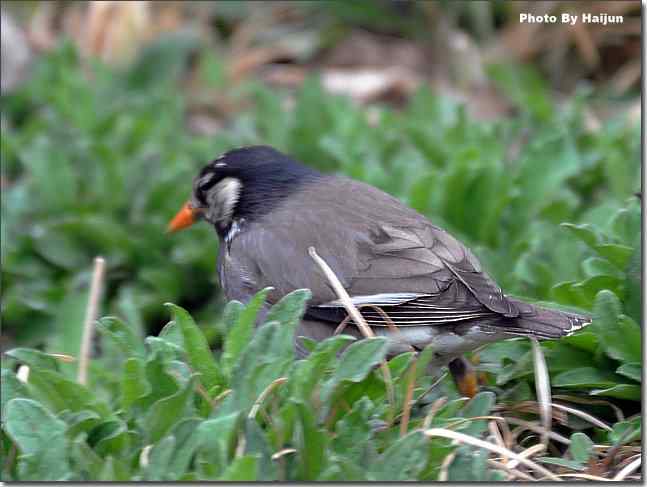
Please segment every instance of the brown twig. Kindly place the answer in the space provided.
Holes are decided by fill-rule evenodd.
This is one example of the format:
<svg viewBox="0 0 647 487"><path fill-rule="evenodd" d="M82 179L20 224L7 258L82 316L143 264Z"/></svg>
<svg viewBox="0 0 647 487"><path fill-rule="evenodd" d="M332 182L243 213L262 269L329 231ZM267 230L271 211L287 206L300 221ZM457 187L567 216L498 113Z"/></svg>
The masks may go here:
<svg viewBox="0 0 647 487"><path fill-rule="evenodd" d="M79 366L77 379L79 383L85 385L87 382L88 371L91 352L92 340L94 332L94 323L97 318L100 297L105 267L105 261L102 256L94 258L94 266L89 296L83 327L83 334L79 354Z"/></svg>
<svg viewBox="0 0 647 487"><path fill-rule="evenodd" d="M407 375L407 388L403 408L403 413L400 428L400 436L402 437L407 434L408 426L412 404L413 393L416 376L416 370L417 360L415 356L414 356Z"/></svg>

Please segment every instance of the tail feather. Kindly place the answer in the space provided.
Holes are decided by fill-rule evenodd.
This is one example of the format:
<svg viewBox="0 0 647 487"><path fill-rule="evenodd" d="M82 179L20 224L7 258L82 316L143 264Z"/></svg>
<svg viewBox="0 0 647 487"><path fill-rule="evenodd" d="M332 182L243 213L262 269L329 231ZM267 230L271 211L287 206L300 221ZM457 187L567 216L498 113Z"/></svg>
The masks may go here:
<svg viewBox="0 0 647 487"><path fill-rule="evenodd" d="M568 336L591 323L591 317L581 314L545 308L518 301L514 301L521 311L518 317L506 321L506 332L518 335L550 339Z"/></svg>

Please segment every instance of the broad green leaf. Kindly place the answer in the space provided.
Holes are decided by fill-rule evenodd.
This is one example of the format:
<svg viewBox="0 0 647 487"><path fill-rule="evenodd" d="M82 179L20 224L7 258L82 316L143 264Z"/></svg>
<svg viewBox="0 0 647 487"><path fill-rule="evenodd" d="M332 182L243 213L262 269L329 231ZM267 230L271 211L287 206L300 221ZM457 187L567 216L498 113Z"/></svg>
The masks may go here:
<svg viewBox="0 0 647 487"><path fill-rule="evenodd" d="M588 224L580 224L578 225L570 223L562 223L561 226L569 231L580 240L584 242L588 245L593 248L598 244L600 240L598 234L592 225Z"/></svg>
<svg viewBox="0 0 647 487"><path fill-rule="evenodd" d="M61 303L54 319L55 332L52 336L47 346L47 351L54 353L65 354L75 357L79 355L80 348L83 330L83 324L87 305L88 293L84 292L73 291L68 294ZM67 373L70 378L76 378L78 366L78 361L71 363L59 364L59 368Z"/></svg>
<svg viewBox="0 0 647 487"><path fill-rule="evenodd" d="M81 433L88 433L103 420L100 415L94 411L88 410L83 410L73 413L66 411L60 415L60 419L63 419L68 425L67 436L70 438L74 438Z"/></svg>
<svg viewBox="0 0 647 487"><path fill-rule="evenodd" d="M67 409L71 411L79 411L83 409L91 409L97 412L102 416L106 416L110 413L108 405L98 400L94 394L86 387L64 377L60 374L50 370L40 369L35 369L30 372L29 383L42 399L47 402L51 409L57 412Z"/></svg>
<svg viewBox="0 0 647 487"><path fill-rule="evenodd" d="M195 388L195 376L193 376L184 387L171 396L159 400L152 405L146 414L143 424L149 441L154 443L160 440L186 413Z"/></svg>
<svg viewBox="0 0 647 487"><path fill-rule="evenodd" d="M336 423L335 428L336 434L332 442L332 448L343 458L356 464L359 464L363 458L372 436L371 427L369 423L370 415L374 406L368 397L365 396L354 403L351 411L344 416Z"/></svg>
<svg viewBox="0 0 647 487"><path fill-rule="evenodd" d="M278 473L279 469L276 461L271 458L274 451L267 432L258 423L255 419L246 418L245 422L244 443L246 455L254 455L258 457L257 468L257 476L264 481L273 481L278 479Z"/></svg>
<svg viewBox="0 0 647 487"><path fill-rule="evenodd" d="M288 326L296 326L301 319L305 310L306 303L311 297L311 292L307 289L298 289L286 295L276 304L271 307L265 319L266 322L277 321L283 325Z"/></svg>
<svg viewBox="0 0 647 487"><path fill-rule="evenodd" d="M113 341L119 350L123 353L125 357L130 357L145 358L145 353L144 343L141 338L137 336L136 331L131 327L116 317L106 317L98 321L98 330Z"/></svg>
<svg viewBox="0 0 647 487"><path fill-rule="evenodd" d="M188 362L193 370L201 374L200 381L208 391L214 386L224 384L224 379L222 373L215 360L204 335L187 312L183 309L170 303L165 304L171 308L174 320L179 325L183 338L185 350L187 354Z"/></svg>
<svg viewBox="0 0 647 487"><path fill-rule="evenodd" d="M581 464L586 464L588 461L593 451L593 442L585 433L577 432L570 436L571 443L570 446L570 450L573 460Z"/></svg>
<svg viewBox="0 0 647 487"><path fill-rule="evenodd" d="M449 482L461 482L484 481L489 480L487 470L487 460L488 452L484 449L476 448L466 445L457 448L455 457L449 466L447 478Z"/></svg>
<svg viewBox="0 0 647 487"><path fill-rule="evenodd" d="M470 400L462 410L461 415L465 418L469 418L489 415L496 401L494 393L487 391L480 392ZM462 426L461 431L467 434L478 437L481 433L487 430L487 420L472 420Z"/></svg>
<svg viewBox="0 0 647 487"><path fill-rule="evenodd" d="M1 377L0 388L2 392L0 399L1 403L0 412L4 418L5 414L5 405L11 400L17 398L22 398L31 399L31 395L26 384L20 381L12 371L2 367L1 372Z"/></svg>
<svg viewBox="0 0 647 487"><path fill-rule="evenodd" d="M621 307L619 300L614 294L608 291L601 291L596 298L593 327L601 342L606 353L612 358L625 362L640 362L642 357L641 352L641 332L639 326L630 318L624 315L620 315Z"/></svg>
<svg viewBox="0 0 647 487"><path fill-rule="evenodd" d="M641 401L641 386L634 384L617 384L613 386L605 389L593 389L590 393L591 396L604 396L636 401Z"/></svg>
<svg viewBox="0 0 647 487"><path fill-rule="evenodd" d="M639 417L632 420L619 421L613 425L612 430L609 434L609 438L612 444L627 444L633 442L641 437L642 419Z"/></svg>
<svg viewBox="0 0 647 487"><path fill-rule="evenodd" d="M612 263L622 270L624 270L628 264L633 252L633 248L627 245L615 244L600 244L595 247L598 253Z"/></svg>
<svg viewBox="0 0 647 487"><path fill-rule="evenodd" d="M58 368L57 360L51 356L41 351L27 348L15 348L5 352L5 354L21 363L27 364L30 368L36 368L52 370L56 371Z"/></svg>
<svg viewBox="0 0 647 487"><path fill-rule="evenodd" d="M423 435L421 431L414 431L393 443L379 458L371 467L370 474L377 481L394 481L417 480L418 476L425 466L425 460L428 455L428 449L429 440Z"/></svg>
<svg viewBox="0 0 647 487"><path fill-rule="evenodd" d="M240 413L237 411L230 414L207 420L198 426L196 433L200 437L199 446L199 450L197 462L198 471L204 476L210 478L216 478L222 473L222 469L229 463L230 457L237 438L237 433L240 420Z"/></svg>
<svg viewBox="0 0 647 487"><path fill-rule="evenodd" d="M202 421L197 418L184 418L177 423L172 430L171 435L176 439L176 446L174 454L168 465L167 471L169 475L169 480L179 480L186 472L189 467L191 461L200 445L202 439L197 430Z"/></svg>
<svg viewBox="0 0 647 487"><path fill-rule="evenodd" d="M223 354L221 360L226 371L230 372L243 349L249 342L252 336L256 323L257 315L265 303L268 294L272 288L266 288L255 295L246 307L241 311L235 324L229 330L225 339Z"/></svg>
<svg viewBox="0 0 647 487"><path fill-rule="evenodd" d="M386 338L378 337L366 339L353 343L345 350L340 359L339 364L330 380L325 384L322 394L324 398L329 398L337 386L343 382L359 382L364 379L374 366L384 360L388 347L388 342Z"/></svg>
<svg viewBox="0 0 647 487"><path fill-rule="evenodd" d="M616 373L623 375L639 382L641 382L642 376L641 378L642 372L642 362L629 362L631 363L626 363L620 366L616 371Z"/></svg>
<svg viewBox="0 0 647 487"><path fill-rule="evenodd" d="M592 367L582 367L563 372L552 378L551 385L554 387L562 387L588 389L598 387L611 387L618 383L619 377L610 372L608 372Z"/></svg>
<svg viewBox="0 0 647 487"><path fill-rule="evenodd" d="M122 456L127 453L130 445L130 439L128 433L128 427L121 419L111 419L100 424L89 433L88 442L93 445L94 449L100 456L105 457L109 455L118 456Z"/></svg>
<svg viewBox="0 0 647 487"><path fill-rule="evenodd" d="M145 367L141 359L133 357L128 359L124 364L123 373L121 381L121 405L127 411L134 402L150 393L150 385L146 378Z"/></svg>
<svg viewBox="0 0 647 487"><path fill-rule="evenodd" d="M329 441L328 437L324 431L318 428L314 414L309 408L302 404L297 404L300 421L300 428L297 442L298 446L297 448L301 461L299 465L299 480L315 481L326 466L326 452Z"/></svg>
<svg viewBox="0 0 647 487"><path fill-rule="evenodd" d="M305 360L297 362L292 370L292 375L288 383L290 388L292 397L297 397L306 401L310 399L310 396L326 373L338 365L335 358L338 351L347 344L356 340L356 338L348 335L341 334L330 337L323 341L318 343L310 354Z"/></svg>
<svg viewBox="0 0 647 487"><path fill-rule="evenodd" d="M229 482L236 482L245 481L252 482L257 480L257 470L258 458L253 455L246 455L235 459L231 464L230 464L222 475L218 479L218 481Z"/></svg>
<svg viewBox="0 0 647 487"><path fill-rule="evenodd" d="M175 449L176 443L175 437L172 434L163 438L152 447L149 453L149 464L145 467L144 478L145 481L153 481L174 480L168 478L167 472L169 467L170 461Z"/></svg>
<svg viewBox="0 0 647 487"><path fill-rule="evenodd" d="M65 423L58 419L41 404L31 399L17 398L10 400L6 407L5 426L7 432L19 447L21 455L18 460L21 473L20 479L26 481L57 481L69 479L71 474L68 458L68 441L65 435L66 429Z"/></svg>

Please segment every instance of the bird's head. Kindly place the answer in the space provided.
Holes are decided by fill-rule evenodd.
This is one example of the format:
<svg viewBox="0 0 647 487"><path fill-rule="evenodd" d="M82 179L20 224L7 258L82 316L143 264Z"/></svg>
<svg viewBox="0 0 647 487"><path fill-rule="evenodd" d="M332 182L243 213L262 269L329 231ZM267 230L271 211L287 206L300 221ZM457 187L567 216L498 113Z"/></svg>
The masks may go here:
<svg viewBox="0 0 647 487"><path fill-rule="evenodd" d="M268 146L249 146L228 151L205 166L194 180L191 196L169 224L168 231L174 232L185 228L202 219L212 224L220 235L224 235L234 220L242 218L252 220L266 213L275 203L295 190L305 180L317 177L319 173L296 162L284 154Z"/></svg>

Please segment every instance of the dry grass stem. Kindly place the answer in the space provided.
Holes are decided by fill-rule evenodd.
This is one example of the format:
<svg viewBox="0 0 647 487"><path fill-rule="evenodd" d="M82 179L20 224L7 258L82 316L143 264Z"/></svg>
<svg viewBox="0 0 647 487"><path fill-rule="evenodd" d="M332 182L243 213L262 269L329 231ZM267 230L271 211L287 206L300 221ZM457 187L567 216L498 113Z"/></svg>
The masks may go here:
<svg viewBox="0 0 647 487"><path fill-rule="evenodd" d="M557 399L581 404L598 405L604 405L610 407L614 412L618 421L624 421L625 419L624 415L622 411L619 407L612 403L608 401L600 399L591 399L578 396L566 395L554 395L553 400Z"/></svg>
<svg viewBox="0 0 647 487"><path fill-rule="evenodd" d="M407 387L403 408L403 414L400 426L400 436L402 437L406 435L408 429L408 425L410 417L411 408L416 375L416 369L417 361L414 356L407 375Z"/></svg>
<svg viewBox="0 0 647 487"><path fill-rule="evenodd" d="M552 421L551 395L549 375L544 355L536 338L530 338L532 346L536 393L539 405L540 416L544 430L542 434L542 442L546 447L549 440L548 433L551 429Z"/></svg>
<svg viewBox="0 0 647 487"><path fill-rule="evenodd" d="M263 402L272 391L278 386L285 383L288 379L286 377L282 377L275 380L268 385L261 393L253 405L248 415L248 418L253 419L255 418Z"/></svg>
<svg viewBox="0 0 647 487"><path fill-rule="evenodd" d="M641 458L640 456L632 462L621 470L613 479L615 481L619 481L623 480L632 473L638 469L641 465Z"/></svg>
<svg viewBox="0 0 647 487"><path fill-rule="evenodd" d="M434 402L428 412L423 422L422 427L425 430L429 428L434 417L437 412L444 406L447 401L447 397L441 397Z"/></svg>
<svg viewBox="0 0 647 487"><path fill-rule="evenodd" d="M227 389L223 391L217 396L212 400L210 402L212 409L212 410L216 408L222 400L232 392L232 390L231 389Z"/></svg>
<svg viewBox="0 0 647 487"><path fill-rule="evenodd" d="M519 453L519 457L528 458L534 455L546 450L546 446L544 443L540 443L534 445ZM516 468L519 463L518 460L513 459L508 464L510 468Z"/></svg>
<svg viewBox="0 0 647 487"><path fill-rule="evenodd" d="M446 456L443 460L441 464L439 473L438 477L438 481L448 481L448 471L449 467L456 456L456 452L452 452Z"/></svg>
<svg viewBox="0 0 647 487"><path fill-rule="evenodd" d="M500 431L496 420L492 420L488 422L488 429L497 444L502 447L507 448L504 441Z"/></svg>
<svg viewBox="0 0 647 487"><path fill-rule="evenodd" d="M561 479L545 468L530 460L510 450L465 434L442 428L434 428L424 431L425 435L430 437L437 436L452 439L462 443L466 443L478 447L486 449L517 461L555 481L560 481Z"/></svg>
<svg viewBox="0 0 647 487"><path fill-rule="evenodd" d="M270 458L274 461L279 459L284 456L288 454L296 453L297 451L296 449L292 448L286 448L274 453Z"/></svg>
<svg viewBox="0 0 647 487"><path fill-rule="evenodd" d="M519 427L514 429L511 434L513 444L518 435L522 432L528 430L541 434L547 434L550 439L569 445L571 443L569 439L555 432L546 432L541 425L528 421L517 418L510 417L505 420L510 424L515 425L519 425Z"/></svg>
<svg viewBox="0 0 647 487"><path fill-rule="evenodd" d="M97 318L102 285L105 267L105 260L101 257L94 258L94 266L89 296L83 327L83 332L79 355L79 366L77 379L79 383L85 385L87 382L88 371L91 352L92 341L94 332L94 323Z"/></svg>
<svg viewBox="0 0 647 487"><path fill-rule="evenodd" d="M587 413L583 411L570 407L555 403L553 403L552 406L557 409L567 412L579 417L592 424L608 431L612 431L612 428L602 421Z"/></svg>
<svg viewBox="0 0 647 487"><path fill-rule="evenodd" d="M67 363L72 363L76 361L76 357L70 355L57 353L49 353L46 355L48 355L62 362Z"/></svg>
<svg viewBox="0 0 647 487"><path fill-rule="evenodd" d="M488 459L487 461L489 465L500 470L502 470L515 477L521 479L529 481L534 481L535 479L529 475L523 472L516 469L512 468L504 463L502 463L492 459Z"/></svg>
<svg viewBox="0 0 647 487"><path fill-rule="evenodd" d="M347 292L335 274L325 261L317 253L315 247L309 247L308 251L310 256L321 269L331 285L347 312L352 318L358 328L366 338L374 338L375 334L367 324L359 311L353 304ZM390 411L392 416L395 403L395 397L392 379L389 369L385 361L381 363L380 367L384 377L387 394L391 406Z"/></svg>

